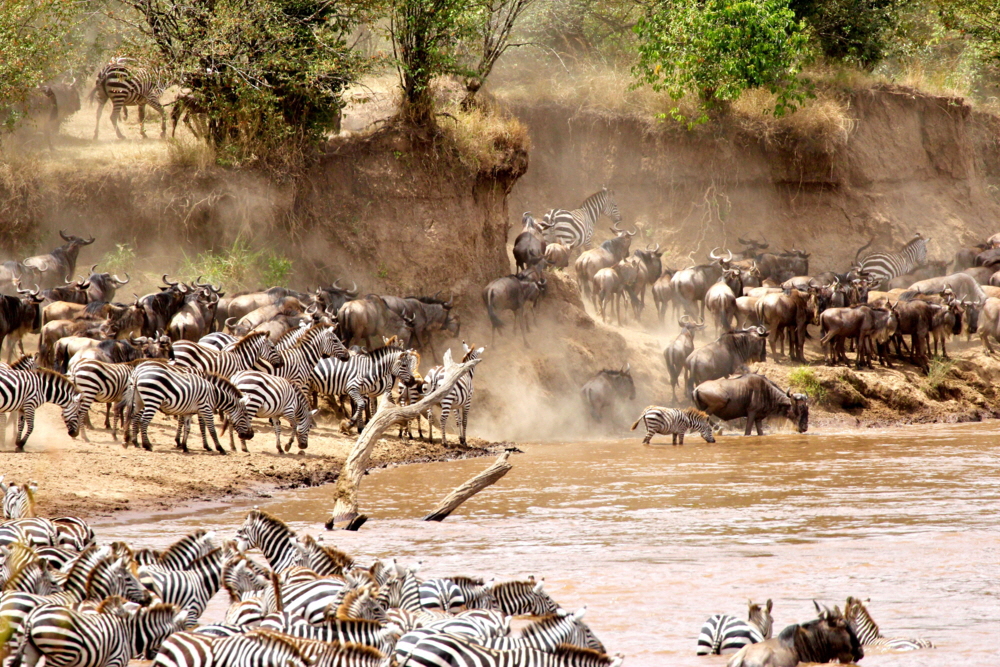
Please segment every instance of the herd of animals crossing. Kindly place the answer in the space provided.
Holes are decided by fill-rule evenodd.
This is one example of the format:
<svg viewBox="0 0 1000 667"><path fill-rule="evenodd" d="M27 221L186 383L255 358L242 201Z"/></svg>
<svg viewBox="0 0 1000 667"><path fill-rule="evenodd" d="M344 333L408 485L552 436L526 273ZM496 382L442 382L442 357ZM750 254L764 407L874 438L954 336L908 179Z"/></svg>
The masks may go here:
<svg viewBox="0 0 1000 667"><path fill-rule="evenodd" d="M4 519L0 523L0 618L10 637L0 648L0 658L7 667L33 666L40 663L81 667L123 667L132 658L145 658L158 667L321 665L325 667L430 667L470 665L520 667L610 667L622 664L621 655L612 656L583 619L584 609L572 613L559 606L534 578L496 583L467 575L420 580L416 570L381 558L363 566L355 558L308 535L299 535L278 518L256 508L249 512L232 540L218 541L214 533L199 529L160 551L117 542L101 546L87 522L75 517L42 518L36 516L37 483L7 484L0 478ZM747 621L725 614L712 615L701 628L695 647L699 655L735 652L729 667L860 660L866 646L902 651L932 647L928 640L884 637L862 601L849 596L843 612L818 606L818 619L789 626L772 638L772 602L749 605ZM224 589L230 602L223 618L208 624L202 618L211 597ZM530 617L519 632L511 633L511 617Z"/></svg>
<svg viewBox="0 0 1000 667"><path fill-rule="evenodd" d="M545 271L571 268L583 297L606 324L614 315L620 327L629 313L641 325L648 287L661 325L671 308L681 330L663 352L675 406L679 382L695 410L648 406L632 429L642 422L647 427L646 443L657 433L683 439L683 429L701 432L710 443L713 435L701 424L746 418L745 434L762 433L762 422L772 416L786 417L800 433L808 428L808 397L749 371L749 363L766 361L768 343L772 356L803 364L806 338L820 341L826 365L848 364L847 347L852 348L856 368L873 368L876 361L891 369L894 357L928 373L931 355L949 356L946 345L949 336L977 334L990 355L995 351L991 342L1000 340L1000 233L973 247L958 250L951 262L927 259L927 238L918 233L897 251L868 253L873 240L858 249L851 267L814 274L809 271L810 254L801 250L770 252L768 239L739 239L741 251L711 249L706 263L675 270L664 265L659 245L630 250L636 230L625 230L614 192L603 187L575 210L551 210L539 222L527 211L512 249L519 272L489 284L483 295L495 333L503 324L495 310L511 308L526 340L528 319L521 311L530 304L533 310L546 285ZM628 363L621 369L603 369L582 386L583 402L594 422L609 421L619 402L636 397ZM610 219L612 237L592 249L595 228L603 215ZM706 311L713 321L716 339L698 348L694 343L699 332L706 329Z"/></svg>

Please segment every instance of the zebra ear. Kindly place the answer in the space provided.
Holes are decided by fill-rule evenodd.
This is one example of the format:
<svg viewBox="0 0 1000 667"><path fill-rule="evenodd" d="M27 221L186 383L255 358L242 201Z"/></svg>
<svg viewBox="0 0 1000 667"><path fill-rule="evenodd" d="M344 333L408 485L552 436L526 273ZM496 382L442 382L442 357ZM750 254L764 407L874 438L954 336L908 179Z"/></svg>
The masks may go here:
<svg viewBox="0 0 1000 667"><path fill-rule="evenodd" d="M772 609L772 601L773 600L769 599L766 602L766 610L769 614L770 613Z"/></svg>
<svg viewBox="0 0 1000 667"><path fill-rule="evenodd" d="M587 610L587 606L585 606L575 612L572 616L575 621L581 621L583 618Z"/></svg>

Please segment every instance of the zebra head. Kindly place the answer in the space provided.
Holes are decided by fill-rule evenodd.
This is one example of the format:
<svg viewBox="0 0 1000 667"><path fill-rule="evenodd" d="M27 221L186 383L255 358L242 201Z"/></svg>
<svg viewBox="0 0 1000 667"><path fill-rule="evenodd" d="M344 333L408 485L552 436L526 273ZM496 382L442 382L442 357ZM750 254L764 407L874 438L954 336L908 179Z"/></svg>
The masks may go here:
<svg viewBox="0 0 1000 667"><path fill-rule="evenodd" d="M82 395L77 394L62 408L62 416L70 437L75 438L78 436L82 417L81 407Z"/></svg>
<svg viewBox="0 0 1000 667"><path fill-rule="evenodd" d="M601 212L608 216L616 223L620 223L622 219L618 206L616 202L613 190L603 186L601 194L603 195L602 207Z"/></svg>

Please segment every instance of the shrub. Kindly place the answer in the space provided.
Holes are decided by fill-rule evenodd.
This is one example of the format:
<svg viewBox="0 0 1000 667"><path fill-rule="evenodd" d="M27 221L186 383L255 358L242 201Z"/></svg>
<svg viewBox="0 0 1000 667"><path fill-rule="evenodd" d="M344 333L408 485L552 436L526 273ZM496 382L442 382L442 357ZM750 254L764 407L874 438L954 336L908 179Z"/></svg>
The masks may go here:
<svg viewBox="0 0 1000 667"><path fill-rule="evenodd" d="M209 250L200 253L193 258L186 256L179 272L185 279L190 280L201 277L202 282L209 282L223 285L227 290L252 289L282 285L291 274L292 262L287 257L270 252L255 250L243 237L238 237L231 246L222 250Z"/></svg>
<svg viewBox="0 0 1000 667"><path fill-rule="evenodd" d="M135 250L130 243L117 243L114 250L109 252L104 255L99 263L103 271L115 274L135 274L135 265L136 255Z"/></svg>
<svg viewBox="0 0 1000 667"><path fill-rule="evenodd" d="M800 366L793 370L789 375L789 382L792 387L806 393L809 397L817 402L821 402L827 397L827 391L815 373L811 368L804 366Z"/></svg>
<svg viewBox="0 0 1000 667"><path fill-rule="evenodd" d="M938 392L947 379L955 365L954 361L936 357L930 360L926 380L927 384L933 391Z"/></svg>

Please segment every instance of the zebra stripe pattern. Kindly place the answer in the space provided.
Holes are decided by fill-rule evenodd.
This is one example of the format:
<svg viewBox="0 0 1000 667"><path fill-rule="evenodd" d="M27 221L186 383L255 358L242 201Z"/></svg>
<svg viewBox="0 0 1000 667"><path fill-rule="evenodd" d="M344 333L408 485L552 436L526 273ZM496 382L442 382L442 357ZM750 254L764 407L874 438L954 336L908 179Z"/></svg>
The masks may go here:
<svg viewBox="0 0 1000 667"><path fill-rule="evenodd" d="M226 454L219 442L214 423L214 411L219 410L226 414L241 438L252 438L253 432L239 390L227 380L214 374L175 368L159 362L143 362L135 367L130 387L133 403L131 411L131 439L137 443L140 430L144 449L151 451L152 445L148 436L148 427L157 409L168 415L184 416L198 414L204 449L211 451L206 436L207 429L219 453ZM189 421L183 419L179 421L175 442L186 453Z"/></svg>
<svg viewBox="0 0 1000 667"><path fill-rule="evenodd" d="M544 217L540 225L543 229L543 235L548 243L558 242L573 248L590 248L595 226L601 214L606 215L616 223L621 223L621 216L612 190L604 188L586 199L580 208L572 210L556 209L550 210Z"/></svg>
<svg viewBox="0 0 1000 667"><path fill-rule="evenodd" d="M410 648L407 656L396 662L412 667L439 667L446 665L457 667L487 666L492 667L618 667L622 662L622 657L613 658L592 650L561 645L553 652L545 652L523 647L509 650L494 649L481 646L460 637L441 633L424 636Z"/></svg>
<svg viewBox="0 0 1000 667"><path fill-rule="evenodd" d="M84 360L77 364L73 372L73 380L81 395L80 412L85 416L93 403L117 404L124 399L129 386L134 369L134 364L127 363L123 364L106 363L98 360ZM113 439L117 440L117 414L112 431ZM85 441L89 442L84 425L81 423L81 433Z"/></svg>
<svg viewBox="0 0 1000 667"><path fill-rule="evenodd" d="M7 420L6 413L18 411L16 451L22 452L26 443L34 428L34 418L36 409L44 403L51 402L61 406L63 420L71 437L76 437L79 431L80 419L80 395L69 379L60 373L45 369L37 369L30 371L17 371L0 367L0 431L0 444L4 443Z"/></svg>
<svg viewBox="0 0 1000 667"><path fill-rule="evenodd" d="M312 415L306 397L300 389L287 379L256 371L241 371L233 376L233 383L244 397L246 411L249 418L260 417L269 419L274 427L276 438L276 446L279 454L287 453L291 446L291 440L282 449L280 417L289 420L298 442L300 452L308 447L308 434L313 425ZM241 441L243 452L248 452L246 440ZM231 444L231 448L235 451L235 446Z"/></svg>
<svg viewBox="0 0 1000 667"><path fill-rule="evenodd" d="M922 638L892 638L883 636L878 627L861 600L848 596L844 612L845 618L863 646L879 646L895 651L908 651L933 648L932 642Z"/></svg>
<svg viewBox="0 0 1000 667"><path fill-rule="evenodd" d="M452 390L440 403L440 425L442 437L442 444L446 446L446 424L454 408L456 419L459 431L459 440L461 445L466 446L466 433L469 413L471 409L474 388L473 379L476 368L474 366L470 371L461 377ZM423 391L424 395L429 394L440 385L444 377L444 366L431 368L425 380ZM473 350L463 341L463 346L465 354L461 362L480 359L485 348L481 347ZM429 409L427 419L430 424L432 413Z"/></svg>
<svg viewBox="0 0 1000 667"><path fill-rule="evenodd" d="M29 482L25 484L16 484L6 485L1 481L4 477L0 476L0 491L4 493L2 502L3 516L4 520L31 518L35 517L35 504L34 495L38 487L37 482Z"/></svg>
<svg viewBox="0 0 1000 667"><path fill-rule="evenodd" d="M493 585L491 592L499 611L510 616L528 615L537 616L544 616L557 613L559 608L555 602L543 589L543 582L529 578L529 581L520 581L500 582Z"/></svg>
<svg viewBox="0 0 1000 667"><path fill-rule="evenodd" d="M236 535L238 549L241 553L253 548L260 549L272 571L279 573L293 566L308 566L306 555L293 531L282 521L258 509L254 509L248 515Z"/></svg>
<svg viewBox="0 0 1000 667"><path fill-rule="evenodd" d="M118 126L118 120L123 110L128 106L138 106L141 137L146 138L144 126L146 104L158 111L161 117L161 138L165 137L166 114L159 98L166 86L160 82L159 77L151 70L128 65L129 58L115 58L98 73L94 89L91 94L98 102L94 140L98 140L100 117L105 105L109 99L113 105L111 120L118 138L125 139Z"/></svg>
<svg viewBox="0 0 1000 667"><path fill-rule="evenodd" d="M230 334L222 332L213 332L199 339L196 343L203 347L209 347L220 351L238 342L238 338Z"/></svg>
<svg viewBox="0 0 1000 667"><path fill-rule="evenodd" d="M418 591L420 607L424 609L438 609L442 611L452 613L465 606L466 600L461 590L455 583L448 579L429 579L419 584Z"/></svg>
<svg viewBox="0 0 1000 667"><path fill-rule="evenodd" d="M871 276L878 279L880 285L886 284L894 278L909 273L914 269L926 263L927 251L927 240L918 232L899 252L891 253L876 253L865 256L861 261L858 273L862 274L866 273Z"/></svg>
<svg viewBox="0 0 1000 667"><path fill-rule="evenodd" d="M632 424L631 430L635 430L641 422L645 425L646 433L642 444L649 444L653 436L659 434L672 436L672 445L683 445L684 435L689 432L698 432L706 442L715 443L713 428L706 413L693 408L683 410L654 406L648 406L636 422Z"/></svg>
<svg viewBox="0 0 1000 667"><path fill-rule="evenodd" d="M749 601L749 610L748 621L744 621L734 616L722 614L713 615L703 625L699 634L697 655L719 654L727 650L738 650L746 645L760 642L771 637L773 620L771 616L772 602L769 598L763 607Z"/></svg>
<svg viewBox="0 0 1000 667"><path fill-rule="evenodd" d="M384 346L366 354L362 353L350 356L347 362L332 358L320 360L310 375L310 386L312 391L331 397L337 397L348 394L354 402L354 409L351 419L352 425L357 425L359 430L363 430L362 412L367 405L369 396L378 396L391 390L397 379L405 383L412 382L412 373L419 361L414 353L395 346Z"/></svg>
<svg viewBox="0 0 1000 667"><path fill-rule="evenodd" d="M347 361L351 356L330 325L317 324L307 329L290 348L278 351L283 363L277 368L265 361L257 361L255 369L286 379L297 387L304 389L308 382L310 374L318 361L322 358L335 357L342 361Z"/></svg>
<svg viewBox="0 0 1000 667"><path fill-rule="evenodd" d="M209 601L221 587L223 556L221 549L216 549L191 564L190 569L180 571L164 569L158 566L143 566L139 568L140 577L161 601L173 604L185 612L188 626L194 625L204 611Z"/></svg>
<svg viewBox="0 0 1000 667"><path fill-rule="evenodd" d="M278 631L299 638L328 642L353 643L371 647L386 653L392 651L401 633L398 627L393 624L384 626L374 621L354 619L345 620L339 619L331 620L322 625L311 625L301 618L285 614L273 614L266 617L261 623L261 629Z"/></svg>
<svg viewBox="0 0 1000 667"><path fill-rule="evenodd" d="M174 358L177 365L216 374L227 379L239 371L252 369L259 359L268 363L275 369L282 367L284 362L265 332L252 332L244 337L229 349L219 351L188 341L176 341L173 345Z"/></svg>
<svg viewBox="0 0 1000 667"><path fill-rule="evenodd" d="M220 638L193 632L180 632L170 636L163 644L153 663L153 667L202 667L208 665L229 665L241 667L306 667L310 664L292 641L288 641L275 633L257 632Z"/></svg>

